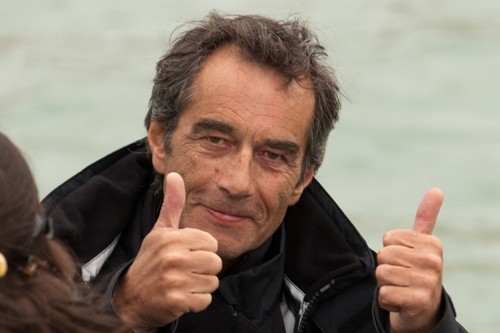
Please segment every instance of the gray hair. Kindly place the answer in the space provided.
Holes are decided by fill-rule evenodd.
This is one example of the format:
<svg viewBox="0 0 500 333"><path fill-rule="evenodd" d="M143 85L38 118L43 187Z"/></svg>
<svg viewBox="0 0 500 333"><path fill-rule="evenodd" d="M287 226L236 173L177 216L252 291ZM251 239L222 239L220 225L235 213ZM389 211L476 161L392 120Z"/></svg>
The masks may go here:
<svg viewBox="0 0 500 333"><path fill-rule="evenodd" d="M314 115L308 132L307 143L300 182L309 166L313 165L316 172L323 160L329 134L338 118L341 105L339 95L339 86L333 70L326 62L327 54L324 48L319 42L317 37L303 20L295 18L282 21L256 15L224 16L212 11L205 19L195 22L193 27L182 34L175 40L170 51L161 57L156 66L156 74L149 104L149 109L145 119L145 125L148 130L152 120L162 124L165 130L165 151L171 150L171 138L182 110L192 101L193 84L204 62L216 50L227 45L235 45L243 59L277 70L289 82L309 82L314 91L315 101Z"/></svg>

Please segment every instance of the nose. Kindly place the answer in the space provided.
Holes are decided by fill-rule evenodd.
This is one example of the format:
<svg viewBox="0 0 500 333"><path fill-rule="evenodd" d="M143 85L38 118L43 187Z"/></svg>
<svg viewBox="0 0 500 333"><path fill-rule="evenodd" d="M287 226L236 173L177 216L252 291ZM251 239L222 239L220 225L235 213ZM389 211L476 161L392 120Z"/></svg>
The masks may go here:
<svg viewBox="0 0 500 333"><path fill-rule="evenodd" d="M252 195L255 187L255 177L253 155L251 151L241 150L228 156L223 162L224 165L220 168L221 171L218 178L218 186L232 197L237 198L244 198Z"/></svg>

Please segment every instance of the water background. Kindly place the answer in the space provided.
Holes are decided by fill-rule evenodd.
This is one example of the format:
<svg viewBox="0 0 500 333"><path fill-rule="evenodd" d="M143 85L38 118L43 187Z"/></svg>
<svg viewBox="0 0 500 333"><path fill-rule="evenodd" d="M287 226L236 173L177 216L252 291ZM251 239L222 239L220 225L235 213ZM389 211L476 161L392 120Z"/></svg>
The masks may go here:
<svg viewBox="0 0 500 333"><path fill-rule="evenodd" d="M42 196L95 159L144 135L142 123L147 107L155 63L167 46L171 32L185 21L202 17L212 8L228 13L259 13L281 18L297 14L309 20L328 49L343 86L344 104L340 122L332 134L325 162L317 176L323 184L357 226L372 247L378 250L383 232L393 228L410 227L420 198L429 187L436 186L445 190L445 201L435 233L442 240L445 251L445 287L452 294L460 321L471 332L497 332L500 325L500 267L500 19L500 5L497 0L378 0L214 1L50 0L0 1L0 130L6 132L24 151L35 174Z"/></svg>

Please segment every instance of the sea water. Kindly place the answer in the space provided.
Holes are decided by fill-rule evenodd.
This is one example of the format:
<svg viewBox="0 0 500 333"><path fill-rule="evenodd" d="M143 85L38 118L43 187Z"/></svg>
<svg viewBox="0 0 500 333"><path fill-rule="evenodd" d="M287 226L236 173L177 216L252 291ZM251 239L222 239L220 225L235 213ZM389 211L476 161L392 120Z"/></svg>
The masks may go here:
<svg viewBox="0 0 500 333"><path fill-rule="evenodd" d="M172 32L187 21L200 18L214 8L228 14L255 13L281 18L300 16L307 19L327 48L342 86L343 106L340 122L332 133L324 163L316 176L366 238L372 248L379 249L383 232L391 229L411 227L420 198L429 187L440 187L445 192L445 202L434 234L442 240L445 252L444 284L454 300L460 322L472 332L496 332L500 324L498 313L500 262L500 21L498 17L500 6L496 0L467 1L463 0L400 0L317 1L313 0L245 1L152 1L0 0L0 130L6 133L22 148L35 174L42 197L56 186L94 160L144 135L143 118L146 112L156 61L168 47Z"/></svg>

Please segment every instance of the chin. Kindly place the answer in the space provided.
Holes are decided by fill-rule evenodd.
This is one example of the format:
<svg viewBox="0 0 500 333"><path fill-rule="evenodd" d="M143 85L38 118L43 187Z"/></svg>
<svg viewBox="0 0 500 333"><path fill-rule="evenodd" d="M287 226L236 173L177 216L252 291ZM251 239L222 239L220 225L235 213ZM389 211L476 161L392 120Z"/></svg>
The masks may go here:
<svg viewBox="0 0 500 333"><path fill-rule="evenodd" d="M238 258L241 257L244 252L234 249L228 249L223 247L221 248L219 244L219 250L218 248L217 254L224 260L233 260Z"/></svg>

